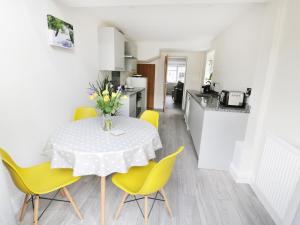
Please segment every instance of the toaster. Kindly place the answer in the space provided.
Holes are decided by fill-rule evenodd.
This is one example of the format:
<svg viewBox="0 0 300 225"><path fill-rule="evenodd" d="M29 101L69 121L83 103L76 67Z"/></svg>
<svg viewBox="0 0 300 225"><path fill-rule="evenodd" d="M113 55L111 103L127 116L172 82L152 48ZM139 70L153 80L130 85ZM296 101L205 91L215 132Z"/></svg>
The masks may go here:
<svg viewBox="0 0 300 225"><path fill-rule="evenodd" d="M219 100L221 105L225 107L237 107L244 108L246 104L246 95L244 92L238 91L230 91L222 90L220 94L220 98Z"/></svg>

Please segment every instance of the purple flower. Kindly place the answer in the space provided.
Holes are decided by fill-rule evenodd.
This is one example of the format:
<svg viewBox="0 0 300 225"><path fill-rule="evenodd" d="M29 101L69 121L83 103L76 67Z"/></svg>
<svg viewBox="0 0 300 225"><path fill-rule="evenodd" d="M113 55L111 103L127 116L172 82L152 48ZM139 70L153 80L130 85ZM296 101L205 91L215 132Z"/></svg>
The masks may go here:
<svg viewBox="0 0 300 225"><path fill-rule="evenodd" d="M92 90L88 90L88 95L93 95L94 93L94 91Z"/></svg>

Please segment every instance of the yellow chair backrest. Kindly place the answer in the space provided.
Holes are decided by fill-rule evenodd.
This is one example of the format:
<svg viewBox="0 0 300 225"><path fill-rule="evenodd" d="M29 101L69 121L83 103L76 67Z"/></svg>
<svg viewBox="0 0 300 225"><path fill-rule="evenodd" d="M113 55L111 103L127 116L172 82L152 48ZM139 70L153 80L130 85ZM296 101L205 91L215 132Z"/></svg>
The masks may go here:
<svg viewBox="0 0 300 225"><path fill-rule="evenodd" d="M90 118L98 116L97 115L96 109L92 107L80 107L76 109L75 112L74 116L73 121L82 120L80 119L85 119Z"/></svg>
<svg viewBox="0 0 300 225"><path fill-rule="evenodd" d="M25 193L31 194L32 193L28 187L25 183L22 177L22 171L21 173L22 168L19 167L12 159L7 152L0 148L0 158L4 163L10 174L13 181L19 190Z"/></svg>
<svg viewBox="0 0 300 225"><path fill-rule="evenodd" d="M144 120L148 122L154 126L158 129L159 123L159 113L155 111L149 110L145 110L142 114L140 118L140 119Z"/></svg>
<svg viewBox="0 0 300 225"><path fill-rule="evenodd" d="M139 194L143 195L147 195L158 191L165 186L169 179L170 178L177 155L184 149L184 146L181 146L177 151L164 158L158 163L154 166L146 179L143 186L142 187L139 192Z"/></svg>

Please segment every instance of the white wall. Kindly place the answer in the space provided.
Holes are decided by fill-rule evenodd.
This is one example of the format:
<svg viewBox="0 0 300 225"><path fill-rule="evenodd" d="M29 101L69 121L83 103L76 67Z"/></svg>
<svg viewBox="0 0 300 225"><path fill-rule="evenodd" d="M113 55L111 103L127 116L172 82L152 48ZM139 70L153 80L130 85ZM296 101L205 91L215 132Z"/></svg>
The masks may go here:
<svg viewBox="0 0 300 225"><path fill-rule="evenodd" d="M257 56L260 50L259 48L261 39L261 34L263 23L263 18L266 6L262 5L251 10L241 17L231 26L227 30L222 33L213 41L211 50L215 50L215 59L213 79L216 82L220 83L220 88L230 90L246 90L247 87L252 87L254 74L256 68Z"/></svg>
<svg viewBox="0 0 300 225"><path fill-rule="evenodd" d="M245 49L248 51L240 52L238 60L236 52L231 51L232 46L228 42L227 47L222 50L221 54L226 54L222 51L232 52L226 57L235 58L244 65L243 58L251 52L250 48L256 48L256 53L252 55L252 59L249 60L254 68L247 67L252 72L252 80L253 94L250 101L252 108L249 118L246 136L242 147L237 149L233 163L235 167L238 177L242 181L251 182L256 173L264 145L266 135L269 133L285 140L300 149L300 141L299 137L300 125L300 105L298 100L300 97L300 88L299 90L300 76L299 62L300 54L300 28L299 24L300 18L298 11L300 4L298 0L276 0L266 5L263 10L252 14L251 22L256 21L260 18L261 30L257 30L256 26L249 27L248 34L254 32L258 37L255 42L255 45L245 41ZM300 199L300 193L297 192L290 203L289 207L289 211L284 220L283 224L291 224ZM234 35L234 30L239 30L241 21L251 21L242 19L236 24L235 24L227 31L222 36L229 34ZM220 60L216 59L216 67L223 68L226 72L226 67L219 64ZM223 82L225 89L234 83ZM244 78L250 83L250 74ZM228 75L226 79L234 78ZM233 72L239 71L232 68ZM216 48L216 54L218 54L218 48ZM247 84L241 80L241 84ZM225 79L217 76L220 80ZM236 40L236 36L232 38Z"/></svg>
<svg viewBox="0 0 300 225"><path fill-rule="evenodd" d="M258 130L257 122L260 115L261 104L267 78L266 74L268 68L274 36L274 29L277 13L277 2L267 4L263 4L259 7L253 9L241 17L226 30L219 35L214 41L211 49L215 51L214 73L213 80L220 83L220 88L230 90L241 90L245 91L247 87L252 87L252 94L250 98L251 112L249 116L245 141L237 146L234 158L233 166L239 170L244 171L240 174L248 175L251 171L240 169L250 161L249 157L243 157L245 152L251 153L254 141L254 137Z"/></svg>
<svg viewBox="0 0 300 225"><path fill-rule="evenodd" d="M185 80L183 96L182 107L183 109L185 106L186 90L190 89L199 91L203 90L201 88L204 74L205 64L205 52L190 52L188 53L182 53L187 59L186 76Z"/></svg>
<svg viewBox="0 0 300 225"><path fill-rule="evenodd" d="M275 18L276 14L276 4L267 4L255 8L239 18L236 22L218 36L214 41L211 49L215 51L214 73L213 80L220 83L220 88L230 90L240 90L245 91L247 87L252 87L252 94L250 98L251 112L248 119L247 130L245 137L245 141L241 143L237 143L232 165L234 169L233 173L239 182L249 182L253 173L248 167L251 160L249 160L253 146L256 133L258 129L258 119L260 115L260 108L266 80L266 73L269 63L273 39Z"/></svg>
<svg viewBox="0 0 300 225"><path fill-rule="evenodd" d="M254 172L256 167L255 162L260 155L260 153L266 132L272 132L277 126L277 132L273 134L283 137L288 136L290 128L285 129L287 125L283 115L280 111L282 108L291 113L295 112L295 109L291 109L292 106L298 108L291 103L287 97L295 89L290 89L290 85L286 85L289 87L284 91L279 91L281 89L280 85L275 83L275 78L274 77L278 66L277 63L282 59L276 59L279 54L279 42L284 31L281 25L282 21L281 16L282 6L281 1L275 1L268 5L265 12L263 39L260 43L260 52L254 76L253 91L250 102L252 108L251 109L244 145L242 152L237 152L237 154L241 155L239 162L234 162L238 168L248 174ZM287 78L288 74L284 74L285 79L289 80L292 86L296 80ZM279 108L279 102L276 102L276 107L272 102L279 97L282 101ZM276 115L281 120L268 122L268 121ZM293 140L287 138L288 143L295 144ZM268 123L271 129L268 129L264 126ZM280 94L275 98L277 91ZM279 111L282 117L278 116ZM267 111L271 114L267 116ZM297 94L293 93L295 98ZM271 112L270 106L273 107ZM284 129L285 133L281 133ZM293 139L296 140L295 136Z"/></svg>
<svg viewBox="0 0 300 225"><path fill-rule="evenodd" d="M71 9L63 7L50 0L41 1L37 0L13 0L5 2L5 7L0 7L0 24L1 28L0 55L0 133L1 141L0 146L7 150L18 163L23 166L31 165L45 160L42 155L43 149L49 137L58 127L71 121L74 109L78 106L92 104L87 97L88 82L97 79L97 23L86 14L78 9ZM47 14L51 14L74 25L75 46L73 50L64 49L48 46ZM15 191L14 196L20 193ZM5 189L0 188L0 193Z"/></svg>
<svg viewBox="0 0 300 225"><path fill-rule="evenodd" d="M0 208L0 224L10 225L14 225L16 224L16 220L14 214L11 203L9 188L7 187L9 187L6 182L7 180L7 175L4 171L3 165L1 161L0 164L0 183L1 187L0 192L0 197L1 201Z"/></svg>
<svg viewBox="0 0 300 225"><path fill-rule="evenodd" d="M163 88L164 78L162 74L163 74L164 68L162 63L164 62L162 58L160 57L157 59L150 63L153 64L155 64L155 76L154 95L154 108L157 109L163 109Z"/></svg>
<svg viewBox="0 0 300 225"><path fill-rule="evenodd" d="M172 41L165 42L161 42L141 41L137 42L138 50L138 59L142 61L145 61L151 59L160 55L160 51L162 50L166 51L170 50L175 51L173 50L180 51L189 51L193 52L198 51L205 51L210 48L211 42L212 37L203 37L205 38L195 40L183 41L172 42Z"/></svg>
<svg viewBox="0 0 300 225"><path fill-rule="evenodd" d="M9 151L16 160L24 165L38 162L42 159L41 154L48 137L58 126L71 120L74 108L80 105L89 104L86 91L89 82L97 79L97 31L97 27L87 15L83 15L78 11L71 11L67 8L63 8L50 1L42 1L34 0L28 1L14 0L6 3L6 7L1 8L2 24L1 26L6 35L1 35L1 50L0 54L1 62L0 93L1 110L0 114L1 134L1 146ZM46 14L52 14L73 24L75 36L75 48L71 50L48 46L47 25Z"/></svg>
<svg viewBox="0 0 300 225"><path fill-rule="evenodd" d="M265 95L266 97L261 105L265 106L261 108L261 118L258 125L259 131L256 135L252 156L253 156L253 161L249 168L255 171L257 170L262 152L266 134L270 133L285 140L300 150L300 141L299 137L300 129L300 103L299 105L300 91L299 87L300 79L300 70L299 66L300 50L300 28L299 24L300 18L299 12L300 4L298 0L281 1L286 2L286 11L285 8L285 4L279 5L282 18L279 28L280 32L276 32L278 40L275 44L276 51L274 51L274 57L270 65L270 69L268 73L270 76L270 84L266 89ZM289 209L283 221L283 224L291 224L298 205L300 201L300 191L299 186L289 205ZM284 85L285 81L288 81L286 86Z"/></svg>
<svg viewBox="0 0 300 225"><path fill-rule="evenodd" d="M299 225L300 223L300 204L299 207L297 211L296 215L293 222L293 225Z"/></svg>
<svg viewBox="0 0 300 225"><path fill-rule="evenodd" d="M296 146L300 149L300 141L299 137L300 131L300 90L299 86L300 82L300 69L299 65L300 53L300 13L299 15L300 3L298 0L289 0L288 2L285 21L283 27L276 66L273 77L265 119L266 129L279 136L285 139L290 143Z"/></svg>

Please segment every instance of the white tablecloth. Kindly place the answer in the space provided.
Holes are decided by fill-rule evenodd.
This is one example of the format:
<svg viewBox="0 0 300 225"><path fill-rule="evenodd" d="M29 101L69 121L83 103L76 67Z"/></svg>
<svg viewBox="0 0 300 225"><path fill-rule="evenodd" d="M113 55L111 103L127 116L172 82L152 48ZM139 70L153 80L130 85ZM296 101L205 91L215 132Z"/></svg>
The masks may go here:
<svg viewBox="0 0 300 225"><path fill-rule="evenodd" d="M117 172L126 173L130 167L147 165L149 160L155 158L155 151L162 148L161 141L157 129L150 124L142 120L128 117L113 117L113 129L120 129L126 132L122 135L116 136L108 132L102 131L102 118L96 118L80 120L69 124L57 130L54 135L50 138L46 147L45 151L51 158L51 164L52 168L73 168L75 176L90 175L106 176L112 173Z"/></svg>

